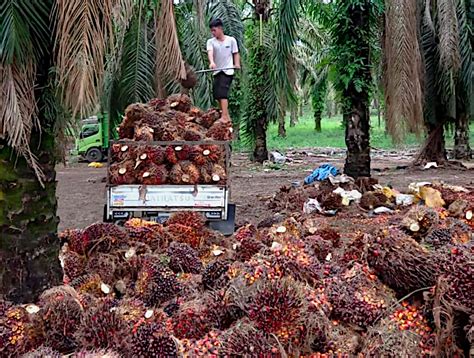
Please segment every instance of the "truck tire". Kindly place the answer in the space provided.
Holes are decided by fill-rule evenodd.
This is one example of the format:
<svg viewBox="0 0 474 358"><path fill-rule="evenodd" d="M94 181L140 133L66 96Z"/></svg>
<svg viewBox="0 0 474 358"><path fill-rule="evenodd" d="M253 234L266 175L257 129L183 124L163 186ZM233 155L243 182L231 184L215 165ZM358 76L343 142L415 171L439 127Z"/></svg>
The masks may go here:
<svg viewBox="0 0 474 358"><path fill-rule="evenodd" d="M85 157L88 162L100 162L103 160L103 156L102 152L99 148L93 147L95 148L90 148L86 153Z"/></svg>

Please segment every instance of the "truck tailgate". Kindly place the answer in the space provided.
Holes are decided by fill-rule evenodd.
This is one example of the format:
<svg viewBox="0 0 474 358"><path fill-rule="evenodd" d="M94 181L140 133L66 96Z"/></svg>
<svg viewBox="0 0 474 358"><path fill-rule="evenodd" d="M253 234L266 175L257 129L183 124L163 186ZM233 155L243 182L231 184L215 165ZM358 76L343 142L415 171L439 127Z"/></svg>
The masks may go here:
<svg viewBox="0 0 474 358"><path fill-rule="evenodd" d="M191 209L222 208L226 207L226 202L228 191L225 187L208 185L147 185L120 185L108 187L108 194L109 208L114 209L157 209L172 208L183 209L187 208Z"/></svg>

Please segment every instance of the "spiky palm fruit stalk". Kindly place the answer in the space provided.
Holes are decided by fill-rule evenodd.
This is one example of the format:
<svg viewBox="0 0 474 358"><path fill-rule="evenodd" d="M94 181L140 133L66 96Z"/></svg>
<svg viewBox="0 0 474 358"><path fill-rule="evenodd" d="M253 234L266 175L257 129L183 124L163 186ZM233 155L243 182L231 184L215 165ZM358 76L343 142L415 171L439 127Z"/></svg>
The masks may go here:
<svg viewBox="0 0 474 358"><path fill-rule="evenodd" d="M222 289L210 291L205 293L202 299L209 312L209 319L213 327L220 330L225 330L232 326L235 322L244 316L244 311L234 303L227 293L226 288Z"/></svg>
<svg viewBox="0 0 474 358"><path fill-rule="evenodd" d="M168 104L169 102L169 107L174 110L187 113L191 110L192 104L190 97L185 94L172 94L174 95L170 95L167 99Z"/></svg>
<svg viewBox="0 0 474 358"><path fill-rule="evenodd" d="M210 139L221 141L229 141L233 139L233 132L232 123L230 122L216 121L209 129L206 134L206 137Z"/></svg>
<svg viewBox="0 0 474 358"><path fill-rule="evenodd" d="M202 277L202 282L205 288L212 289L223 286L227 283L228 279L225 274L229 270L231 263L229 260L221 260L217 259L206 266L203 272Z"/></svg>
<svg viewBox="0 0 474 358"><path fill-rule="evenodd" d="M474 310L472 303L474 302L474 246L469 245L465 246L456 246L448 247L437 253L437 265L441 278L447 283L448 287L444 296L449 303L458 309L472 314Z"/></svg>
<svg viewBox="0 0 474 358"><path fill-rule="evenodd" d="M189 159L192 148L188 145L181 145L183 146L178 146L174 147L175 152L177 157L179 161L185 161Z"/></svg>
<svg viewBox="0 0 474 358"><path fill-rule="evenodd" d="M68 248L68 244L65 244L61 250L59 257L60 263L63 270L63 280L67 283L81 276L85 273L85 267L86 265L84 256L80 255L73 251Z"/></svg>
<svg viewBox="0 0 474 358"><path fill-rule="evenodd" d="M183 135L183 139L187 141L200 141L204 139L205 138L204 134L200 132L195 129L189 128L188 128L184 131Z"/></svg>
<svg viewBox="0 0 474 358"><path fill-rule="evenodd" d="M83 230L83 235L90 244L89 255L93 252L102 252L107 253L113 248L127 242L127 232L122 228L117 225L110 223L106 223L98 222L100 223L95 223L87 227Z"/></svg>
<svg viewBox="0 0 474 358"><path fill-rule="evenodd" d="M410 235L417 239L420 239L427 235L427 233L433 229L438 225L439 221L439 216L436 210L423 206L416 206L409 210L409 211L402 220L401 227L405 229Z"/></svg>
<svg viewBox="0 0 474 358"><path fill-rule="evenodd" d="M90 247L90 242L87 240L90 238L83 236L83 230L75 229L66 229L58 235L62 244L67 243L68 247L67 248L72 251L80 255L84 255Z"/></svg>
<svg viewBox="0 0 474 358"><path fill-rule="evenodd" d="M282 344L301 341L304 330L303 324L305 314L307 310L307 302L304 295L303 285L298 283L290 278L284 278L277 281L260 281L253 285L248 297L241 297L241 304L245 309L250 320L255 324L256 328L268 334L272 334L276 335Z"/></svg>
<svg viewBox="0 0 474 358"><path fill-rule="evenodd" d="M209 311L205 304L199 299L196 300L189 301L181 305L177 313L173 315L170 319L173 335L180 339L201 339L212 329L212 319Z"/></svg>
<svg viewBox="0 0 474 358"><path fill-rule="evenodd" d="M232 357L237 356L262 357L277 357L281 356L280 347L277 341L270 335L265 334L253 324L246 320L242 320L236 324L231 328L223 333L222 340L222 346L219 352L223 355Z"/></svg>
<svg viewBox="0 0 474 358"><path fill-rule="evenodd" d="M172 214L168 220L166 221L165 226L169 226L174 224L178 224L187 226L197 230L202 230L205 226L206 221L204 217L201 213L197 212L187 211L183 211L181 212L177 212Z"/></svg>
<svg viewBox="0 0 474 358"><path fill-rule="evenodd" d="M111 184L119 185L130 184L134 184L136 181L135 175L136 177L135 169L136 161L127 159L124 161L110 165L109 170L109 180Z"/></svg>
<svg viewBox="0 0 474 358"><path fill-rule="evenodd" d="M107 298L99 300L97 305L89 308L84 314L79 327L75 333L75 338L82 348L87 350L112 349L119 353L126 353L129 344L130 330L127 324L117 311L117 301Z"/></svg>
<svg viewBox="0 0 474 358"><path fill-rule="evenodd" d="M101 350L82 350L73 354L70 358L120 358L124 356L120 354L113 350L109 349L105 349Z"/></svg>
<svg viewBox="0 0 474 358"><path fill-rule="evenodd" d="M157 165L161 165L165 163L165 149L161 147L155 146L146 146L143 150L138 153L139 155L144 154L146 154L148 160Z"/></svg>
<svg viewBox="0 0 474 358"><path fill-rule="evenodd" d="M186 225L178 224L170 224L166 226L166 231L168 235L172 238L172 240L185 243L189 245L194 249L199 249L205 241L204 230L197 230L193 228Z"/></svg>
<svg viewBox="0 0 474 358"><path fill-rule="evenodd" d="M184 173L182 177L182 182L189 185L190 184L194 185L199 183L201 175L199 170L192 162L188 161L183 161L180 163Z"/></svg>
<svg viewBox="0 0 474 358"><path fill-rule="evenodd" d="M161 225L149 227L133 227L127 228L129 235L129 240L134 243L133 246L136 246L136 243L146 244L146 247L140 246L144 249L149 249L153 251L158 250L164 250L168 245L169 241L171 241L171 236L167 234ZM140 253L145 253L142 249ZM135 250L138 254L139 250Z"/></svg>
<svg viewBox="0 0 474 358"><path fill-rule="evenodd" d="M22 358L61 358L62 356L61 354L50 347L45 346L41 346L31 351L23 355L22 354Z"/></svg>
<svg viewBox="0 0 474 358"><path fill-rule="evenodd" d="M332 317L336 318L348 324L354 324L360 327L364 328L372 325L376 319L382 316L395 302L394 294L379 281L375 278L373 279L368 270L364 270L361 264L356 264L355 266L330 280L327 289L327 294L332 306Z"/></svg>
<svg viewBox="0 0 474 358"><path fill-rule="evenodd" d="M176 274L162 264L161 263L159 257L150 256L143 259L142 266L135 284L135 296L149 306L158 306L177 295L181 289L176 277Z"/></svg>
<svg viewBox="0 0 474 358"><path fill-rule="evenodd" d="M150 164L145 168L138 173L138 183L146 185L162 185L167 183L168 179L168 172L165 165Z"/></svg>
<svg viewBox="0 0 474 358"><path fill-rule="evenodd" d="M114 143L111 147L111 159L113 163L119 163L125 160L130 159L135 159L136 153L135 147L126 144Z"/></svg>
<svg viewBox="0 0 474 358"><path fill-rule="evenodd" d="M111 286L115 283L116 279L115 275L119 265L118 262L118 258L114 255L110 254L96 253L89 257L86 267L86 271L90 274L98 274L103 282Z"/></svg>
<svg viewBox="0 0 474 358"><path fill-rule="evenodd" d="M181 272L188 273L199 274L202 270L202 264L196 251L188 245L184 243L172 242L168 248L167 253L170 259L169 265L170 269L177 273Z"/></svg>
<svg viewBox="0 0 474 358"><path fill-rule="evenodd" d="M150 142L154 140L154 129L147 125L141 124L139 124L135 126L134 135L134 141L141 142Z"/></svg>
<svg viewBox="0 0 474 358"><path fill-rule="evenodd" d="M392 229L380 231L372 237L367 255L367 261L370 267L382 281L399 294L406 294L419 289L435 285L437 274L437 265L434 255L413 239L397 229Z"/></svg>
<svg viewBox="0 0 474 358"><path fill-rule="evenodd" d="M117 130L119 138L123 140L126 139L133 139L134 137L134 127L132 126L128 126L123 123L118 126Z"/></svg>
<svg viewBox="0 0 474 358"><path fill-rule="evenodd" d="M410 356L417 357L434 356L434 344L430 328L423 323L419 328L414 329L410 328L406 328L393 318L384 318L376 325L368 330L361 352L362 356L377 357L395 356L406 357Z"/></svg>
<svg viewBox="0 0 474 358"><path fill-rule="evenodd" d="M165 156L166 162L173 165L177 164L179 160L174 146L167 146L165 150Z"/></svg>
<svg viewBox="0 0 474 358"><path fill-rule="evenodd" d="M178 349L176 343L172 337L163 332L161 325L156 323L150 323L139 326L131 338L130 351L134 356L146 358L163 357L178 357Z"/></svg>
<svg viewBox="0 0 474 358"><path fill-rule="evenodd" d="M125 117L122 123L126 125L127 127L132 126L136 123L142 120L147 114L152 113L153 110L149 105L141 103L133 103L128 106L125 110Z"/></svg>
<svg viewBox="0 0 474 358"><path fill-rule="evenodd" d="M236 259L242 261L247 261L251 259L251 258L265 247L265 245L254 237L248 237L242 239L236 246Z"/></svg>
<svg viewBox="0 0 474 358"><path fill-rule="evenodd" d="M185 173L182 167L179 163L173 165L169 173L169 179L171 183L176 185L183 184L183 177Z"/></svg>
<svg viewBox="0 0 474 358"><path fill-rule="evenodd" d="M71 286L59 286L46 291L39 297L39 306L41 307L40 318L36 323L41 326L45 336L45 343L50 347L60 352L65 353L69 352L77 347L77 343L74 335L79 326L84 313L80 298L77 292Z"/></svg>
<svg viewBox="0 0 474 358"><path fill-rule="evenodd" d="M438 249L447 245L451 243L452 239L452 235L451 230L450 230L446 228L437 228L430 232L424 240L424 242L430 246L435 247L433 248Z"/></svg>
<svg viewBox="0 0 474 358"><path fill-rule="evenodd" d="M197 123L208 129L212 127L214 123L220 119L221 118L221 114L220 113L217 109L212 108L202 114L197 120Z"/></svg>

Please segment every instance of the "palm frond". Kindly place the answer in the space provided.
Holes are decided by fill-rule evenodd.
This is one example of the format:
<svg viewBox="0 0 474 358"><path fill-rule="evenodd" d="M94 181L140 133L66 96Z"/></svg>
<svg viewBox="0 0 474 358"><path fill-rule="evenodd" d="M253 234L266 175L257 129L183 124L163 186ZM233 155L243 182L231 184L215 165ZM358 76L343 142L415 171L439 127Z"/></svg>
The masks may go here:
<svg viewBox="0 0 474 358"><path fill-rule="evenodd" d="M456 7L456 0L437 0L438 30L439 40L440 62L443 69L448 72L456 72L460 70L461 65L461 61L459 49L459 25L457 20Z"/></svg>
<svg viewBox="0 0 474 358"><path fill-rule="evenodd" d="M206 29L201 26L201 20L196 14L195 10L187 8L181 8L177 13L179 16L178 27L179 25L179 36L181 40L181 46L185 60L193 69L204 69L208 67L208 60L205 46L207 36ZM210 80L211 76L199 75L197 86L193 89L192 94L193 100L196 106L206 109L211 106L212 98L212 84Z"/></svg>
<svg viewBox="0 0 474 358"><path fill-rule="evenodd" d="M466 109L470 114L474 113L473 107L474 103L474 83L474 60L473 49L469 38L474 37L473 30L469 25L467 15L467 8L465 0L457 0L457 7L456 11L459 25L460 35L460 44L459 44L461 59L461 67L459 79L459 90L457 93Z"/></svg>
<svg viewBox="0 0 474 358"><path fill-rule="evenodd" d="M272 75L277 86L277 91L286 98L288 103L292 103L296 101L294 90L294 86L290 79L294 77L293 68L289 65L293 62L290 60L297 38L297 30L299 18L299 11L302 6L300 0L281 0L278 10L278 17L276 21L275 28L276 32L275 37L275 46L272 70Z"/></svg>
<svg viewBox="0 0 474 358"><path fill-rule="evenodd" d="M102 88L105 56L112 30L111 21L113 6L113 0L105 0L100 2L93 0L57 0L56 4L57 20L57 36L56 40L57 54L57 63L59 82L62 89L62 95L65 105L70 108L74 117L77 112L82 116L89 114L94 111L99 103L99 93Z"/></svg>
<svg viewBox="0 0 474 358"><path fill-rule="evenodd" d="M49 40L48 22L50 7L49 1L32 1L10 0L4 0L0 2L0 64L11 64L15 61L18 64L27 64L33 58L38 57L47 46Z"/></svg>
<svg viewBox="0 0 474 358"><path fill-rule="evenodd" d="M139 6L133 17L124 39L123 47L122 64L120 74L120 79L118 85L118 92L121 106L120 110L123 110L128 104L136 102L146 102L153 98L155 93L154 85L156 61L154 39L150 23L154 20L147 17L145 8Z"/></svg>
<svg viewBox="0 0 474 358"><path fill-rule="evenodd" d="M385 97L387 110L386 116L388 131L393 138L395 142L400 142L407 130L415 131L421 133L423 126L422 66L422 59L418 41L418 19L416 2L409 0L394 0L387 2L385 21L384 56L384 75Z"/></svg>
<svg viewBox="0 0 474 358"><path fill-rule="evenodd" d="M35 126L40 129L37 117L37 109L34 91L35 73L35 65L30 60L30 63L22 66L18 66L14 64L0 65L0 138L6 139L8 145L15 149L17 153L23 156L35 172L41 184L44 177L41 169L36 158L30 149L30 138L32 130Z"/></svg>
<svg viewBox="0 0 474 358"><path fill-rule="evenodd" d="M156 29L158 32L156 35L156 47L157 51L156 72L165 83L169 81L177 81L186 78L186 73L185 66L178 38L178 31L175 18L173 1L162 1L159 10L156 15Z"/></svg>

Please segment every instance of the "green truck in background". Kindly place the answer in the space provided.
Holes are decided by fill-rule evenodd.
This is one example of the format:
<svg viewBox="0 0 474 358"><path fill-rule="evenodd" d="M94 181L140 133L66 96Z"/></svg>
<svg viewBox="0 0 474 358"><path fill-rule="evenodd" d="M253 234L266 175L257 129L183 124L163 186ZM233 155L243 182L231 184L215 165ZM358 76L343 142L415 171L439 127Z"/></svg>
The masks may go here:
<svg viewBox="0 0 474 358"><path fill-rule="evenodd" d="M118 136L115 130L110 131L110 123L107 113L104 113L81 120L79 132L75 139L75 149L70 154L80 156L89 162L101 162L106 158L108 151L111 139L117 139Z"/></svg>

